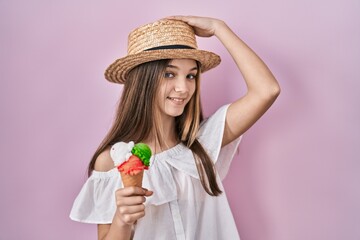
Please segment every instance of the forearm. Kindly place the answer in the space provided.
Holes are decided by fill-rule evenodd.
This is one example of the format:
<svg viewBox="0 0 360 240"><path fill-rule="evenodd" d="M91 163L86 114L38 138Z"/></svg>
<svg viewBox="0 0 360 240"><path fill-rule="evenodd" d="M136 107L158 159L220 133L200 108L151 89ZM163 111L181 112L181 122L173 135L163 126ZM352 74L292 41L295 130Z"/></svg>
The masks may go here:
<svg viewBox="0 0 360 240"><path fill-rule="evenodd" d="M251 49L222 21L217 21L214 35L219 39L228 51L234 60L240 71L246 83L249 92L254 92L260 94L276 94L281 90L275 78L264 62L257 56L255 52Z"/></svg>
<svg viewBox="0 0 360 240"><path fill-rule="evenodd" d="M113 224L105 225L99 225L98 230L98 239L101 240L130 240L132 235L132 231L133 229L132 225L125 224L120 222L119 221L115 216L112 223Z"/></svg>

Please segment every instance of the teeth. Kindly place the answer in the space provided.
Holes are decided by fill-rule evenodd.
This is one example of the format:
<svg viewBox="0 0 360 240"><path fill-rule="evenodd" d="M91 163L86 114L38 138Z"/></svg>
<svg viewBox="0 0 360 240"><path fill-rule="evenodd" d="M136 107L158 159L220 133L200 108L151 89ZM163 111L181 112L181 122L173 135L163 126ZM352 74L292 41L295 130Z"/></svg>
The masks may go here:
<svg viewBox="0 0 360 240"><path fill-rule="evenodd" d="M181 102L185 101L184 100L184 99L175 98L167 97L170 99L174 101Z"/></svg>

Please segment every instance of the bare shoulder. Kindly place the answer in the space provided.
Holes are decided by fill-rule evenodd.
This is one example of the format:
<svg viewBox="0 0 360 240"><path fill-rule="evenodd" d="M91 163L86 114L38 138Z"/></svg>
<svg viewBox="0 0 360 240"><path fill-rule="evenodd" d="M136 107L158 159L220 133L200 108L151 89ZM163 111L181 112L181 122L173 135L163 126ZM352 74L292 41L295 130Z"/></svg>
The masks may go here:
<svg viewBox="0 0 360 240"><path fill-rule="evenodd" d="M104 172L108 171L114 168L114 163L110 155L110 147L109 147L101 153L100 154L97 158L94 166L94 170Z"/></svg>

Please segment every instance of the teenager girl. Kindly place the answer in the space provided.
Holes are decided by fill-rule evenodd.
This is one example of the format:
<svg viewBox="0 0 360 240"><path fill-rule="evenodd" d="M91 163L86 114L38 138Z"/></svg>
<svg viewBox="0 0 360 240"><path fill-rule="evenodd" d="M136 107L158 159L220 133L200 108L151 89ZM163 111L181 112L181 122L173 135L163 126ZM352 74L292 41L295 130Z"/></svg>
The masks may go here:
<svg viewBox="0 0 360 240"><path fill-rule="evenodd" d="M243 133L251 127L266 111L272 104L280 93L280 87L271 72L259 57L221 20L210 18L187 16L174 16L146 25L134 30L129 36L128 55L115 61L106 71L105 76L108 81L124 84L122 96L113 126L95 153L89 165L89 177L74 203L70 216L73 220L98 224L98 239L187 239L191 240L230 239L240 239L221 181L225 176ZM208 119L203 120L200 102L200 74L220 64L220 58L214 53L197 49L195 35L202 37L216 36L230 53L238 67L247 85L247 93L234 102L219 109ZM130 141L148 143L154 154L150 169L144 172L143 187L129 187L123 188L120 175L114 165L109 153L112 145L120 141L126 142Z"/></svg>

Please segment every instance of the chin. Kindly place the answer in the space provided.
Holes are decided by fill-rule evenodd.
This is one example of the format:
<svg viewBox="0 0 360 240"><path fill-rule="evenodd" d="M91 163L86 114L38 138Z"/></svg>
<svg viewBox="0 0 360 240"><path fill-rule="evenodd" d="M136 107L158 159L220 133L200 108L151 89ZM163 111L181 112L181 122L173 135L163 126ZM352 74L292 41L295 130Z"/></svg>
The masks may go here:
<svg viewBox="0 0 360 240"><path fill-rule="evenodd" d="M174 111L176 110L171 111L167 111L166 114L173 117L177 117L181 115L182 115L182 114L184 111L184 109L180 110Z"/></svg>
<svg viewBox="0 0 360 240"><path fill-rule="evenodd" d="M173 107L175 106L168 106L164 109L164 113L168 115L173 117L177 117L183 114L185 107L183 106L179 107L181 106Z"/></svg>

